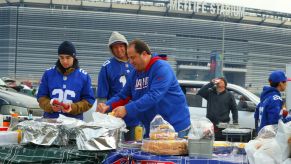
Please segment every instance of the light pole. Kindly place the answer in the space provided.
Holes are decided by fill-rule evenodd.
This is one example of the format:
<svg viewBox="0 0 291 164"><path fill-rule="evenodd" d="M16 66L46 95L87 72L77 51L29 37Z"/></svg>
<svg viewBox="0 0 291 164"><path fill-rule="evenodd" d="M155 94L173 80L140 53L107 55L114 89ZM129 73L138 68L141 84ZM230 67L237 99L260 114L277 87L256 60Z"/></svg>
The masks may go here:
<svg viewBox="0 0 291 164"><path fill-rule="evenodd" d="M223 74L224 60L224 51L225 37L225 16L223 16L222 29L222 45L221 60L221 73L223 77L224 72Z"/></svg>

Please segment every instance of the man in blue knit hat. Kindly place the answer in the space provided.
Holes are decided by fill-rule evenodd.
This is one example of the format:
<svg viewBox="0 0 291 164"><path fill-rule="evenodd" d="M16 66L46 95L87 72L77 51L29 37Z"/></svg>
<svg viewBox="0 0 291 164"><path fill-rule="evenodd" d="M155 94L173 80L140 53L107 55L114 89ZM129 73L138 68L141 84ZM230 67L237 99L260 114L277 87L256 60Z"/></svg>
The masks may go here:
<svg viewBox="0 0 291 164"><path fill-rule="evenodd" d="M264 86L263 91L261 94L260 98L260 102L257 106L256 111L254 116L257 130L257 132L265 126L267 125L278 124L278 122L280 118L280 113L282 109L283 105L283 101L280 92L285 91L287 78L284 72L279 70L272 72L269 76L269 82L270 86Z"/></svg>
<svg viewBox="0 0 291 164"><path fill-rule="evenodd" d="M65 41L61 43L58 49L58 59L55 66L51 68L46 70L42 77L37 96L37 98L39 105L44 111L44 118L58 118L60 113L68 117L71 117L83 120L83 113L91 108L95 100L93 90L91 86L91 79L89 75L83 70L79 68L78 61L76 57L76 50L73 44L69 41Z"/></svg>

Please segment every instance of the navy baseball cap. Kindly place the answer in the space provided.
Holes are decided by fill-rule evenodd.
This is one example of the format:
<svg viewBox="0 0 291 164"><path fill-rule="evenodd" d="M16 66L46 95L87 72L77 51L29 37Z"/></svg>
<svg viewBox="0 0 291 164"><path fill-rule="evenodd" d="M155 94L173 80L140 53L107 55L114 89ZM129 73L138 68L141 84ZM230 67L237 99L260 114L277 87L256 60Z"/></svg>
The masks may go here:
<svg viewBox="0 0 291 164"><path fill-rule="evenodd" d="M277 83L285 81L287 81L287 78L284 72L280 70L276 70L278 71L273 71L269 76L269 81L272 82Z"/></svg>

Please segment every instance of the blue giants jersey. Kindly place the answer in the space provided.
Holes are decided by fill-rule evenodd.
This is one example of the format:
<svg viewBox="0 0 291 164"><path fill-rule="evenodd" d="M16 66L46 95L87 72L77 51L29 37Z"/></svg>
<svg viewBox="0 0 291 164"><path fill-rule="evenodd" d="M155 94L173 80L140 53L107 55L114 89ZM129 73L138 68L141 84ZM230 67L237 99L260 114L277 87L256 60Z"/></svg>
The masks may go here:
<svg viewBox="0 0 291 164"><path fill-rule="evenodd" d="M89 103L93 105L95 100L93 90L91 86L91 79L89 75L83 70L78 68L73 72L66 76L57 71L56 67L53 68L46 70L42 77L37 96L37 100L38 99L45 96L51 99L57 99L61 102L68 103L73 103L81 101L82 99L86 99ZM44 118L58 118L60 112L56 112L50 113L44 112ZM69 117L75 117L73 118L83 119L83 114L75 115L65 113L61 113Z"/></svg>
<svg viewBox="0 0 291 164"><path fill-rule="evenodd" d="M97 98L104 98L108 100L116 94L120 92L121 90L125 85L128 80L131 73L134 69L132 65L127 62L123 62L118 60L114 57L111 58L105 62L101 68L98 78ZM126 116L124 120L127 126L131 127L135 126L139 124L139 122L137 118L130 118Z"/></svg>
<svg viewBox="0 0 291 164"><path fill-rule="evenodd" d="M101 68L98 78L97 98L102 98L109 99L119 92L124 86L125 85L129 75L131 71L132 73L133 67L128 62L124 62L120 61L113 57L111 58L105 62Z"/></svg>

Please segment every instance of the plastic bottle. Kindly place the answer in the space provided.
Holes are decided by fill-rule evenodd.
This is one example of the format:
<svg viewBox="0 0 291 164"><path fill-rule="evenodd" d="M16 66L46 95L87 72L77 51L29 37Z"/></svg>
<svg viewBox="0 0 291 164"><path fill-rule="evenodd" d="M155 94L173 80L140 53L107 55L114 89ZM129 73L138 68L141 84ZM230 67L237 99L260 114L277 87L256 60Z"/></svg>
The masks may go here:
<svg viewBox="0 0 291 164"><path fill-rule="evenodd" d="M135 141L142 141L143 137L143 127L140 125L139 125L135 127Z"/></svg>
<svg viewBox="0 0 291 164"><path fill-rule="evenodd" d="M16 110L12 109L11 116L10 124L9 129L9 130L13 130L14 126L15 128L19 122L19 120L18 116L20 116L14 111Z"/></svg>
<svg viewBox="0 0 291 164"><path fill-rule="evenodd" d="M18 132L18 137L17 135L18 140L18 144L20 144L22 139L22 133L21 129L19 129L15 131Z"/></svg>
<svg viewBox="0 0 291 164"><path fill-rule="evenodd" d="M33 112L32 110L29 110L28 120L33 120L33 114L32 116Z"/></svg>

